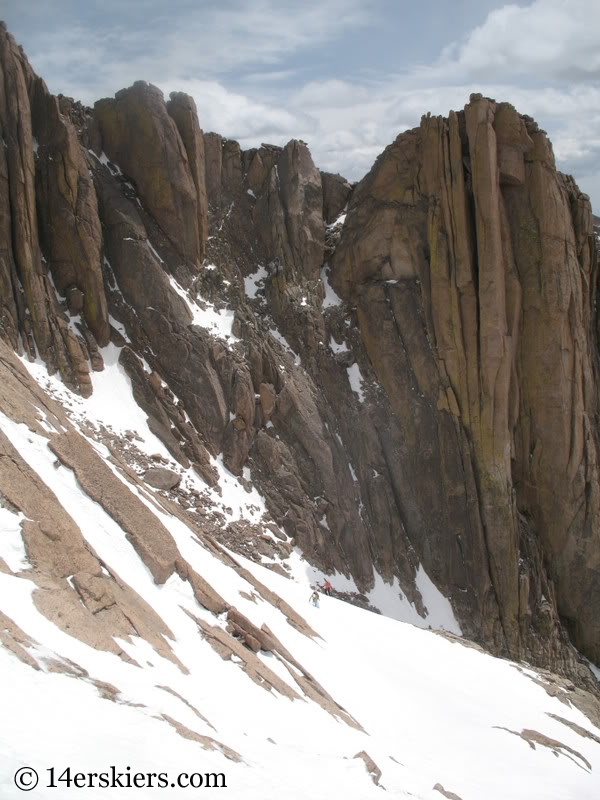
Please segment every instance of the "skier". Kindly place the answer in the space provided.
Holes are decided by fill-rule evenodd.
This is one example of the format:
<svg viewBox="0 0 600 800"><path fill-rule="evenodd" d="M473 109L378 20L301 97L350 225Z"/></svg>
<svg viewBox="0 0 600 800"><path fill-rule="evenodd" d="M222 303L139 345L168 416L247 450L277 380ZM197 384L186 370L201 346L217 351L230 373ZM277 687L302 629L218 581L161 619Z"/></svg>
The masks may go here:
<svg viewBox="0 0 600 800"><path fill-rule="evenodd" d="M332 587L329 581L326 579L324 582L323 586L323 590L326 595L331 596L331 593Z"/></svg>
<svg viewBox="0 0 600 800"><path fill-rule="evenodd" d="M309 600L312 604L314 606L318 608L319 608L319 596L317 591L315 590L310 597Z"/></svg>

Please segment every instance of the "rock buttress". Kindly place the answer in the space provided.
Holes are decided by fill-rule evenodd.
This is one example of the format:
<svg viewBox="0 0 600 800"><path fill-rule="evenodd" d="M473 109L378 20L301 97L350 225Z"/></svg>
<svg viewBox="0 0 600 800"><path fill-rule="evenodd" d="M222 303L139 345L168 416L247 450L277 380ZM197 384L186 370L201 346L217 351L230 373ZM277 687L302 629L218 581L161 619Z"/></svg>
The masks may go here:
<svg viewBox="0 0 600 800"><path fill-rule="evenodd" d="M531 120L518 115L514 108L475 95L463 112L445 118L425 116L419 128L399 136L355 190L334 263L333 281L345 298L356 303L363 342L405 433L408 448L395 467L405 486L396 499L410 538L435 582L450 594L462 620L475 613L481 637L518 658L525 650L547 658L560 658L561 636L558 615L566 623L575 644L593 660L600 659L600 523L598 499L596 342L593 334L596 261L588 200L555 167L550 142ZM463 604L457 590L463 581L475 590Z"/></svg>
<svg viewBox="0 0 600 800"><path fill-rule="evenodd" d="M94 107L94 117L99 129L104 152L129 177L133 180L142 203L154 218L180 257L189 266L198 268L203 252L201 221L196 187L191 173L187 152L175 122L169 114L161 91L156 87L139 80L132 86L117 92L116 97L97 101Z"/></svg>

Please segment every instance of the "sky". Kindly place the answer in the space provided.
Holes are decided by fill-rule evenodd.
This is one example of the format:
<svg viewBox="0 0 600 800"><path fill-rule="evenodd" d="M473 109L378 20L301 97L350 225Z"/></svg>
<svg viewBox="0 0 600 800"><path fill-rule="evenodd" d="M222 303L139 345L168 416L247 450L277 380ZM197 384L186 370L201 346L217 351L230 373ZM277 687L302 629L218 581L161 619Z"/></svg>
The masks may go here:
<svg viewBox="0 0 600 800"><path fill-rule="evenodd" d="M403 130L417 126L423 113L445 114L463 107L473 91L512 104L522 113L532 116L551 137L559 168L575 177L581 189L590 195L596 214L600 211L600 0L538 0L508 4L492 0L213 0L110 0L82 3L78 0L0 0L0 14L52 92L67 94L90 105L141 78L157 85L166 93L183 90L195 97L201 126L240 141L243 148L299 138L308 143L317 166L357 181L366 173L379 153Z"/></svg>

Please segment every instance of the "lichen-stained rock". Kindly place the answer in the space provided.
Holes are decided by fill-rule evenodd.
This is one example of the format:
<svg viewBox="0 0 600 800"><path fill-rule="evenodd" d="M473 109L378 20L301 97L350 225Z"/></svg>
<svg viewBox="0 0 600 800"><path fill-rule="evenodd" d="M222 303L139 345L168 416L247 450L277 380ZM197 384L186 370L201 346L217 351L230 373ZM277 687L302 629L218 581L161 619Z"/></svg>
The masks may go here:
<svg viewBox="0 0 600 800"><path fill-rule="evenodd" d="M398 509L417 552L444 592L464 583L476 588L470 600L481 638L518 657L525 651L556 662L565 657L559 617L566 623L576 645L594 660L600 657L600 508L598 490L597 373L597 345L593 334L596 269L589 205L570 180L556 172L550 143L531 119L519 116L512 107L474 95L464 111L446 118L425 116L419 128L399 136L355 190L334 261L332 280L342 297L356 304L363 343L406 437L407 450L391 468L396 477Z"/></svg>
<svg viewBox="0 0 600 800"><path fill-rule="evenodd" d="M138 80L132 87L118 91L115 97L99 100L94 107L94 117L99 126L104 153L128 176L134 180L141 201L154 218L181 258L192 267L198 266L202 256L201 234L197 192L191 172L188 156L175 122L169 115L162 93L157 87Z"/></svg>
<svg viewBox="0 0 600 800"><path fill-rule="evenodd" d="M208 229L208 203L206 186L204 137L199 125L195 102L188 94L172 92L167 107L168 112L175 122L187 153L190 170L197 194L199 236L200 240L200 258L204 258Z"/></svg>
<svg viewBox="0 0 600 800"><path fill-rule="evenodd" d="M36 191L41 243L57 289L64 296L76 288L83 293L82 311L88 326L101 347L109 342L108 312L102 277L101 258L102 235L94 186L74 127L60 112L57 98L50 94L41 78L36 77L30 90L32 106L33 130L38 144L36 178Z"/></svg>
<svg viewBox="0 0 600 800"><path fill-rule="evenodd" d="M272 168L263 194L255 208L254 219L269 258L276 263L276 269L287 278L295 280L309 280L317 278L323 262L324 243L323 196L320 173L315 167L308 149L303 142L292 140L286 146Z"/></svg>

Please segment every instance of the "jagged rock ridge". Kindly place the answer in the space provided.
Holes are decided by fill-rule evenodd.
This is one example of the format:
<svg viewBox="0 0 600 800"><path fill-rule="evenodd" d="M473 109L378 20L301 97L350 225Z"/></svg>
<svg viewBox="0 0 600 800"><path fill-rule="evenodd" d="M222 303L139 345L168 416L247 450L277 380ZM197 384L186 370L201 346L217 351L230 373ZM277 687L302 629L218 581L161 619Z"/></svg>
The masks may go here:
<svg viewBox="0 0 600 800"><path fill-rule="evenodd" d="M547 136L510 106L474 96L465 110L446 119L425 117L420 128L400 135L356 188L340 177L318 172L304 142L242 152L237 143L201 131L192 99L177 93L166 104L159 90L141 82L88 110L64 98L52 98L4 27L0 33L0 123L2 130L0 209L1 332L13 349L44 358L71 388L90 394L89 370L103 368L99 349L109 340L124 345L108 316L123 323L131 344L121 350L121 360L152 429L182 465L192 464L208 485L216 481L209 458L218 454L235 474L248 465L274 519L315 564L352 575L360 589L373 585L373 568L388 581L397 576L408 598L424 611L415 577L420 565L451 601L465 633L498 652L577 674L581 669L567 636L594 661L600 662L600 522L598 518L596 267L589 202L569 179L557 173ZM196 322L197 308L235 315L225 338ZM265 274L257 292L244 289L261 271ZM331 282L345 302L329 295ZM344 224L334 221L348 205Z"/></svg>

